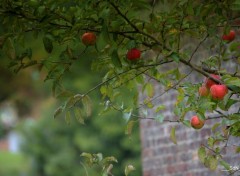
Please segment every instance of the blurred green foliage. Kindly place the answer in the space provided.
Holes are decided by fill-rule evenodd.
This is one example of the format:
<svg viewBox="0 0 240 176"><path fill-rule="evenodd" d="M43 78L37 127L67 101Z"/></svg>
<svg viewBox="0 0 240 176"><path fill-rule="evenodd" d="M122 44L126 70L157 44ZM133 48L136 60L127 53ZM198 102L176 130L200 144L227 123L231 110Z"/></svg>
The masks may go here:
<svg viewBox="0 0 240 176"><path fill-rule="evenodd" d="M73 176L85 175L87 170L88 174L92 176L99 175L102 169L101 167L97 167L90 168L85 164L80 156L82 152L96 153L100 152L105 156L115 156L119 162L115 164L112 172L116 175L123 175L125 165L132 164L136 169L133 174L141 175L139 130L138 126L134 127L133 133L129 137L125 135L126 121L122 118L123 114L119 112L109 112L99 115L99 113L104 107L100 105L100 92L95 91L91 93L91 97L94 109L90 117L84 120L86 125L81 124L72 118L69 126L61 115L58 119L53 120L53 114L56 108L56 99L51 99L51 80L47 81L43 84L46 74L44 69L40 71L38 66L25 69L16 74L6 68L9 64L6 58L4 55L0 61L1 65L4 69L1 69L2 75L0 79L1 86L0 91L1 101L13 101L20 118L25 117L30 115L37 116L37 120L24 119L17 127L18 131L22 134L23 143L21 148L24 155L4 155L0 154L1 162L6 161L10 161L0 166L0 176L16 176L24 173L29 176L64 176L69 175ZM97 59L97 53L89 47L77 62L73 65L71 71L66 71L64 75L63 87L68 91L79 92L85 92L100 82L103 76L102 74L91 71L91 62ZM24 45L32 47L34 53L33 58L38 60L47 57L47 53L44 52L44 47L39 39ZM136 95L135 91L125 90L125 94L121 96L121 102L127 97ZM83 46L75 45L79 53L84 50ZM59 49L55 49L52 53L58 53ZM63 97L58 97L61 101L67 98ZM33 41L31 37L29 35L29 41ZM21 164L24 163L24 168Z"/></svg>
<svg viewBox="0 0 240 176"><path fill-rule="evenodd" d="M3 176L16 176L27 171L29 169L28 167L28 163L26 159L25 157L24 159L24 155L20 154L12 153L4 151L0 151L0 175Z"/></svg>
<svg viewBox="0 0 240 176"><path fill-rule="evenodd" d="M26 120L19 128L23 136L24 141L22 147L22 151L27 155L31 162L31 171L26 175L39 176L67 176L65 175L77 176L86 174L84 167L86 168L89 175L94 176L98 176L102 169L101 167L97 167L89 168L84 162L80 155L83 152L96 153L101 153L105 156L115 156L119 162L115 164L112 172L116 175L124 175L124 167L128 164L132 164L136 169L133 175L141 175L139 130L138 126L134 127L133 132L129 137L125 135L126 122L123 117L122 113L110 111L99 116L99 113L103 107L99 105L100 101L100 92L92 92L91 96L94 109L90 117L85 118L85 125L80 124L76 119L72 118L68 126L63 116L59 116L57 119L53 119L53 113L57 103L49 99L43 100L43 106L41 110L40 118L33 122ZM96 59L94 53L85 52L87 53L73 66L73 70L65 75L65 81L63 82L68 90L76 91L86 91L98 83L102 75L100 74L89 70L89 66L83 67L80 65L90 65L91 60ZM135 93L126 91L122 97L128 97Z"/></svg>
<svg viewBox="0 0 240 176"><path fill-rule="evenodd" d="M131 163L137 168L134 174L141 175L140 160L140 152L139 137L137 129L132 135L130 140L124 134L124 122L119 118L119 114L110 113L107 117L96 117L103 119L95 121L89 120L87 126L82 126L74 120L72 121L71 125L66 125L65 120L54 120L47 117L42 118L29 128L25 128L23 131L25 141L22 147L25 154L28 155L31 160L31 174L35 176L39 175L44 176L44 175L49 176L84 175L85 171L80 162L84 162L80 156L81 152L87 152L96 153L101 152L105 156L114 156L118 159L118 163L114 166L113 173L117 175L123 174L124 166ZM102 167L90 168L86 166L89 173L87 174L94 176L100 174ZM115 120L111 120L113 116L115 116Z"/></svg>

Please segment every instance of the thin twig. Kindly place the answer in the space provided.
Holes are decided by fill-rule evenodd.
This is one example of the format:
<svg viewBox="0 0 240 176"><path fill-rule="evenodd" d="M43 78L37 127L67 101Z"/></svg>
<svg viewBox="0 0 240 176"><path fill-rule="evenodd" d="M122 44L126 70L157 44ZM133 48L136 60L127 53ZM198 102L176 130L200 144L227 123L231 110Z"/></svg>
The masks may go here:
<svg viewBox="0 0 240 176"><path fill-rule="evenodd" d="M179 80L172 86L168 88L162 93L149 100L143 104L139 104L141 105L135 109L140 109L141 108L145 105L149 103L162 96L169 91L175 87L182 81L191 74L193 70L191 70L191 71ZM151 77L154 79L159 82L159 80L155 79L157 78Z"/></svg>
<svg viewBox="0 0 240 176"><path fill-rule="evenodd" d="M191 55L189 60L187 61L190 63L193 57L197 51L204 41L208 38L209 34L207 34L202 41L199 42L199 43Z"/></svg>
<svg viewBox="0 0 240 176"><path fill-rule="evenodd" d="M124 20L136 31L140 34L141 34L151 39L156 43L161 46L162 46L162 45L159 40L156 39L156 38L149 34L142 31L135 26L126 16L126 15L123 14L120 10L114 3L110 2L109 2L111 5Z"/></svg>
<svg viewBox="0 0 240 176"><path fill-rule="evenodd" d="M143 117L135 114L131 114L132 117L135 117L139 119L140 120L157 120L155 118L147 117ZM115 106L111 103L110 105L113 109L122 113L123 113L123 110L120 109ZM163 122L173 122L178 123L181 121L179 120L174 120L164 119Z"/></svg>

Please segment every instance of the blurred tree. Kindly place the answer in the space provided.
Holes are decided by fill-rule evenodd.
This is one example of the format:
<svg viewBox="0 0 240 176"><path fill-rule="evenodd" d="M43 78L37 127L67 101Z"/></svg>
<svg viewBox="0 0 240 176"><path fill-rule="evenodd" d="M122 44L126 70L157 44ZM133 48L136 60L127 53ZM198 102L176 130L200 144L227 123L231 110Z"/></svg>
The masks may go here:
<svg viewBox="0 0 240 176"><path fill-rule="evenodd" d="M20 175L25 173L28 171L29 167L28 168L29 164L28 161L23 154L18 154L5 151L0 151L0 175L3 176L20 176Z"/></svg>
<svg viewBox="0 0 240 176"><path fill-rule="evenodd" d="M131 140L127 139L123 131L125 123L121 118L116 118L120 114L112 113L105 117L99 117L104 123L93 123L89 120L87 126L80 126L74 119L71 125L66 125L65 120L58 120L58 121L44 117L38 120L30 127L24 127L23 132L24 142L22 146L23 152L30 158L31 164L31 173L27 175L40 176L53 176L57 175L62 176L70 175L74 176L85 175L85 170L80 155L83 151L87 152L96 153L101 152L105 156L110 156L114 155L118 160L117 166L113 168L113 173L117 175L123 175L124 166L131 163L136 167L137 171L135 171L135 175L141 175L139 135L137 129L132 135ZM90 169L86 166L88 171L88 174L94 176L98 176L102 169L101 167L94 167L94 169ZM112 119L112 115L116 117L114 121Z"/></svg>
<svg viewBox="0 0 240 176"><path fill-rule="evenodd" d="M20 131L22 132L24 141L22 147L23 152L31 159L31 172L27 175L40 176L64 176L68 175L75 176L84 175L86 171L84 167L88 170L88 174L94 176L98 176L102 169L101 167L94 167L94 169L90 169L86 166L83 166L83 159L79 157L82 152L101 153L105 156L114 156L117 158L118 162L117 166L113 168L113 173L117 175L123 175L124 167L127 164L132 164L136 167L135 175L141 175L140 152L140 144L138 128L137 126L131 136L126 137L125 132L126 120L122 118L123 114L119 112L107 112L102 115L97 114L100 112L101 106L97 106L100 102L100 93L94 92L92 99L94 108L90 117L84 120L86 125L82 125L73 118L69 121L69 125L67 125L63 117L55 121L52 117L56 101L43 100L43 106L40 111L41 118L37 119L34 123L28 123L28 120L21 126ZM89 65L92 59L97 58L94 54L86 52L85 57L74 66L72 72L68 72L64 77L66 86L68 90L79 91L86 91L91 87L101 78L101 74L97 74L89 70L89 67L81 67L81 65ZM125 91L124 95L128 97L135 93L135 91L127 92ZM64 95L59 97L64 99Z"/></svg>

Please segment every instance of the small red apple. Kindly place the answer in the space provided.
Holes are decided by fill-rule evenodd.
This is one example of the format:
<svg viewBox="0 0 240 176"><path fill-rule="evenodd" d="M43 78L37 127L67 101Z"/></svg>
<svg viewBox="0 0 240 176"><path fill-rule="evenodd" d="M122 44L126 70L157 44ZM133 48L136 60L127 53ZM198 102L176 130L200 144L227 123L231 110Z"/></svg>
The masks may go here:
<svg viewBox="0 0 240 176"><path fill-rule="evenodd" d="M197 116L193 116L190 121L191 126L195 129L201 129L204 125L205 122L202 120Z"/></svg>
<svg viewBox="0 0 240 176"><path fill-rule="evenodd" d="M235 35L236 35L234 30L230 30L229 34L226 34L222 36L222 38L223 40L231 42L232 41L235 39Z"/></svg>
<svg viewBox="0 0 240 176"><path fill-rule="evenodd" d="M200 96L208 96L209 92L208 88L204 85L201 86L201 88L200 86L198 91Z"/></svg>
<svg viewBox="0 0 240 176"><path fill-rule="evenodd" d="M210 89L210 93L213 99L218 100L222 100L227 93L228 93L228 89L226 85L213 85Z"/></svg>
<svg viewBox="0 0 240 176"><path fill-rule="evenodd" d="M89 46L90 45L94 45L96 42L96 35L94 33L90 32L87 32L83 34L81 38L82 41L84 45Z"/></svg>
<svg viewBox="0 0 240 176"><path fill-rule="evenodd" d="M127 55L127 59L130 60L136 60L140 58L141 56L141 51L135 48L132 48L132 49L128 51Z"/></svg>
<svg viewBox="0 0 240 176"><path fill-rule="evenodd" d="M211 87L212 86L218 83L213 80L209 78L207 78L206 77L205 82L206 87L210 89ZM210 76L218 80L219 80L222 78L218 75L212 74Z"/></svg>

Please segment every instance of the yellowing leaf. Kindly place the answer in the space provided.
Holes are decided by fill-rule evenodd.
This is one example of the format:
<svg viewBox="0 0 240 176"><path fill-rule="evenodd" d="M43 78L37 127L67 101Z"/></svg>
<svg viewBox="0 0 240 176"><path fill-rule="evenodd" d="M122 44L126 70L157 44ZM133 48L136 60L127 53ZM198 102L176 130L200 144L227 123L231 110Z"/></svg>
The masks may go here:
<svg viewBox="0 0 240 176"><path fill-rule="evenodd" d="M161 105L157 107L155 111L156 113L162 110L165 110L166 109L165 105Z"/></svg>
<svg viewBox="0 0 240 176"><path fill-rule="evenodd" d="M185 95L184 94L184 90L181 88L178 89L178 94L176 104L177 105L181 102L183 101Z"/></svg>
<svg viewBox="0 0 240 176"><path fill-rule="evenodd" d="M136 168L132 165L129 165L125 167L125 176L128 176L130 172L134 171L135 169Z"/></svg>
<svg viewBox="0 0 240 176"><path fill-rule="evenodd" d="M212 170L216 170L218 162L217 158L214 156L209 156L209 168Z"/></svg>
<svg viewBox="0 0 240 176"><path fill-rule="evenodd" d="M118 163L117 159L113 156L109 156L111 157L106 157L103 159L103 163L108 164L106 163L113 162Z"/></svg>
<svg viewBox="0 0 240 176"><path fill-rule="evenodd" d="M71 120L71 115L70 111L67 111L65 115L65 120L67 124L70 124Z"/></svg>
<svg viewBox="0 0 240 176"><path fill-rule="evenodd" d="M86 124L84 122L84 118L83 118L81 110L79 108L75 108L74 111L75 118L76 118L79 123L84 124Z"/></svg>
<svg viewBox="0 0 240 176"><path fill-rule="evenodd" d="M74 105L76 102L74 97L73 96L71 97L67 100L65 105L65 109L70 108L73 106L74 106Z"/></svg>
<svg viewBox="0 0 240 176"><path fill-rule="evenodd" d="M177 143L175 132L175 127L172 127L170 135L170 138L174 144L178 144Z"/></svg>
<svg viewBox="0 0 240 176"><path fill-rule="evenodd" d="M83 102L84 109L86 113L86 116L89 117L91 115L92 111L92 102L89 96L87 95L85 95L82 99L82 104Z"/></svg>
<svg viewBox="0 0 240 176"><path fill-rule="evenodd" d="M200 161L200 162L204 163L205 158L206 156L206 152L205 147L200 147L198 150L198 157Z"/></svg>
<svg viewBox="0 0 240 176"><path fill-rule="evenodd" d="M60 115L63 111L63 109L64 108L60 107L57 109L56 110L54 114L54 118L55 118Z"/></svg>
<svg viewBox="0 0 240 176"><path fill-rule="evenodd" d="M148 83L146 85L146 90L148 98L149 97L153 97L154 95L154 89L152 84Z"/></svg>
<svg viewBox="0 0 240 176"><path fill-rule="evenodd" d="M125 133L125 134L130 135L131 135L132 131L135 121L129 121L127 125L127 127Z"/></svg>

